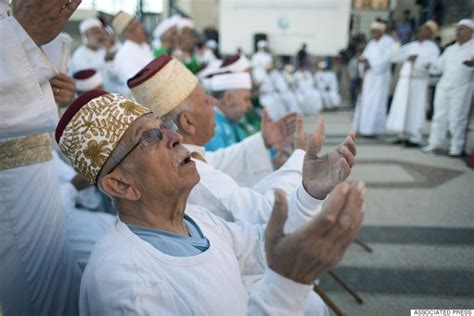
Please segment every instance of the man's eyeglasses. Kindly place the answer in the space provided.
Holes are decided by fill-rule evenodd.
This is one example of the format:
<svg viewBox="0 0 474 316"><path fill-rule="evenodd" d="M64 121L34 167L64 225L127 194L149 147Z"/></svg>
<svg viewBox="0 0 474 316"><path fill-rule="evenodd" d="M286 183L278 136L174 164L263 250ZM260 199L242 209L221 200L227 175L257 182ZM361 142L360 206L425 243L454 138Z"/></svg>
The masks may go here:
<svg viewBox="0 0 474 316"><path fill-rule="evenodd" d="M177 133L178 127L173 121L169 121L162 124L160 128L149 129L149 130L143 132L138 141L123 157L108 173L110 173L126 159L141 143L146 147L156 144L163 139L163 135L161 130L166 129L170 130Z"/></svg>

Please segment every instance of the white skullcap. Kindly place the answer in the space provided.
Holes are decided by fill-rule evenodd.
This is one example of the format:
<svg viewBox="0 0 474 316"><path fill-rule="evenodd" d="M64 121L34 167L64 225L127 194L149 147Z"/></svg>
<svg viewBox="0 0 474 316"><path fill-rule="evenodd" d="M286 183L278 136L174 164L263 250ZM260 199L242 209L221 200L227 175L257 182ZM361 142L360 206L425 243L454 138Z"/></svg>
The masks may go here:
<svg viewBox="0 0 474 316"><path fill-rule="evenodd" d="M373 21L370 26L370 29L373 30L378 30L382 32L385 32L386 27L385 23L384 23L377 21Z"/></svg>
<svg viewBox="0 0 474 316"><path fill-rule="evenodd" d="M172 17L162 20L156 27L153 32L153 36L155 39L159 39L168 31L173 28L178 26L178 24L181 19L181 17L177 15L173 15Z"/></svg>
<svg viewBox="0 0 474 316"><path fill-rule="evenodd" d="M461 19L463 20L459 21L457 25L460 26L465 26L471 29L472 30L474 30L474 21L471 19Z"/></svg>
<svg viewBox="0 0 474 316"><path fill-rule="evenodd" d="M79 28L80 34L84 35L86 32L88 30L92 28L98 27L99 28L103 28L103 25L99 19L95 17L91 17L84 20L79 24Z"/></svg>
<svg viewBox="0 0 474 316"><path fill-rule="evenodd" d="M245 89L250 90L252 86L251 78L249 73L245 72L241 72L239 73L230 73L220 74L216 75L211 78L211 88L213 92L230 90Z"/></svg>
<svg viewBox="0 0 474 316"><path fill-rule="evenodd" d="M326 61L322 60L324 61L320 61L318 64L318 67L322 69L323 69L327 68L327 64Z"/></svg>
<svg viewBox="0 0 474 316"><path fill-rule="evenodd" d="M95 70L93 69L84 69L86 70L79 71L75 73L74 73L73 77L76 83L76 89L79 91L83 92L95 89L102 85L103 83L103 79L101 74Z"/></svg>
<svg viewBox="0 0 474 316"><path fill-rule="evenodd" d="M436 33L438 29L438 25L435 21L431 20L428 20L424 25L428 27L434 35Z"/></svg>
<svg viewBox="0 0 474 316"><path fill-rule="evenodd" d="M257 43L257 47L258 49L266 47L268 47L268 42L264 40L259 40Z"/></svg>
<svg viewBox="0 0 474 316"><path fill-rule="evenodd" d="M178 22L177 24L177 28L180 30L182 30L184 28L189 28L194 29L194 22L190 19L181 17Z"/></svg>
<svg viewBox="0 0 474 316"><path fill-rule="evenodd" d="M128 14L122 11L119 12L119 13L115 15L112 21L111 25L117 36L120 36L134 18L134 16Z"/></svg>
<svg viewBox="0 0 474 316"><path fill-rule="evenodd" d="M228 62L231 57L232 59L232 56L226 59L220 67L221 72L236 72L234 73L248 71L251 66L251 63L248 58L245 57L245 55L238 55L238 59L237 60L234 56L235 62L233 59L229 64Z"/></svg>
<svg viewBox="0 0 474 316"><path fill-rule="evenodd" d="M206 46L214 49L217 49L217 42L213 39L211 39L206 42Z"/></svg>
<svg viewBox="0 0 474 316"><path fill-rule="evenodd" d="M209 64L203 69L199 71L196 75L201 81L203 83L205 79L210 79L211 76L215 74L220 72L220 67L222 63L222 60L215 60Z"/></svg>

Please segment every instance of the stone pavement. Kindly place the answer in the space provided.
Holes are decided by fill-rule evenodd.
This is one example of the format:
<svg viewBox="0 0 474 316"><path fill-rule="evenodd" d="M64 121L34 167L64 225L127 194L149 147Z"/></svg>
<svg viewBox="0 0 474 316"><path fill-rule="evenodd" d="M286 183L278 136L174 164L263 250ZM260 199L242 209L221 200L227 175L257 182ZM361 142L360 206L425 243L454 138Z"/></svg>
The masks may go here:
<svg viewBox="0 0 474 316"><path fill-rule="evenodd" d="M373 248L375 252L369 253L356 244L352 245L345 257L335 270L345 281L363 297L365 303L360 305L327 274L321 280L321 286L346 315L410 315L410 309L421 308L474 308L474 171L468 168L463 160L423 153L418 149L408 149L390 143L396 136L390 135L380 139L358 139L357 163L349 179L366 181L368 188L365 219L359 238ZM326 120L326 141L323 153L340 143L351 128L351 111L346 111L323 113ZM472 118L468 140L468 149L474 148L474 126ZM309 117L305 119L307 132L312 129L317 118Z"/></svg>

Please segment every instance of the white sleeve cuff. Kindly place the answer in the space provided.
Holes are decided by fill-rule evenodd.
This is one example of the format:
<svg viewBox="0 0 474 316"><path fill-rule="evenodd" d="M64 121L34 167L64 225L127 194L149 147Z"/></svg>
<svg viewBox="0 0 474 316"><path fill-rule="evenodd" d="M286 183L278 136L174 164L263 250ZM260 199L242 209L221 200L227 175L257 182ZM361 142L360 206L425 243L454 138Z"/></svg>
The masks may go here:
<svg viewBox="0 0 474 316"><path fill-rule="evenodd" d="M319 200L311 196L304 188L302 184L301 183L297 189L296 196L297 194L297 200L301 205L304 209L309 210L319 209L324 200Z"/></svg>
<svg viewBox="0 0 474 316"><path fill-rule="evenodd" d="M249 314L291 315L302 315L304 311L304 304L309 294L312 289L312 285L302 284L286 278L267 268L264 273L263 280L260 288L255 293L251 293L251 301L256 302L258 307L259 308L253 309L257 306L250 306Z"/></svg>

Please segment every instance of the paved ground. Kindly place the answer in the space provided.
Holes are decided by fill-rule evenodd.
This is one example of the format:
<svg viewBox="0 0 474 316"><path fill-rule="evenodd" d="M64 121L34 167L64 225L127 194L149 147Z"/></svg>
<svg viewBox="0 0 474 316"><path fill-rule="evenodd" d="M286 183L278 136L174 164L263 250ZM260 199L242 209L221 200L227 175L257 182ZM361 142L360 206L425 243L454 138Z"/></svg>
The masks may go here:
<svg viewBox="0 0 474 316"><path fill-rule="evenodd" d="M360 305L329 276L324 276L320 284L346 315L410 315L409 310L417 308L474 308L474 172L460 159L424 154L418 149L406 149L389 143L394 137L388 136L379 140L358 139L357 165L353 169L351 179L366 180L369 189L366 200L366 214L363 227L359 236L375 250L370 254L356 244L352 245L345 257L335 270L344 279L364 298L364 304ZM340 142L351 127L351 111L323 113L326 119L326 151ZM468 149L474 147L474 125L471 119ZM316 118L306 118L306 129L310 130Z"/></svg>

